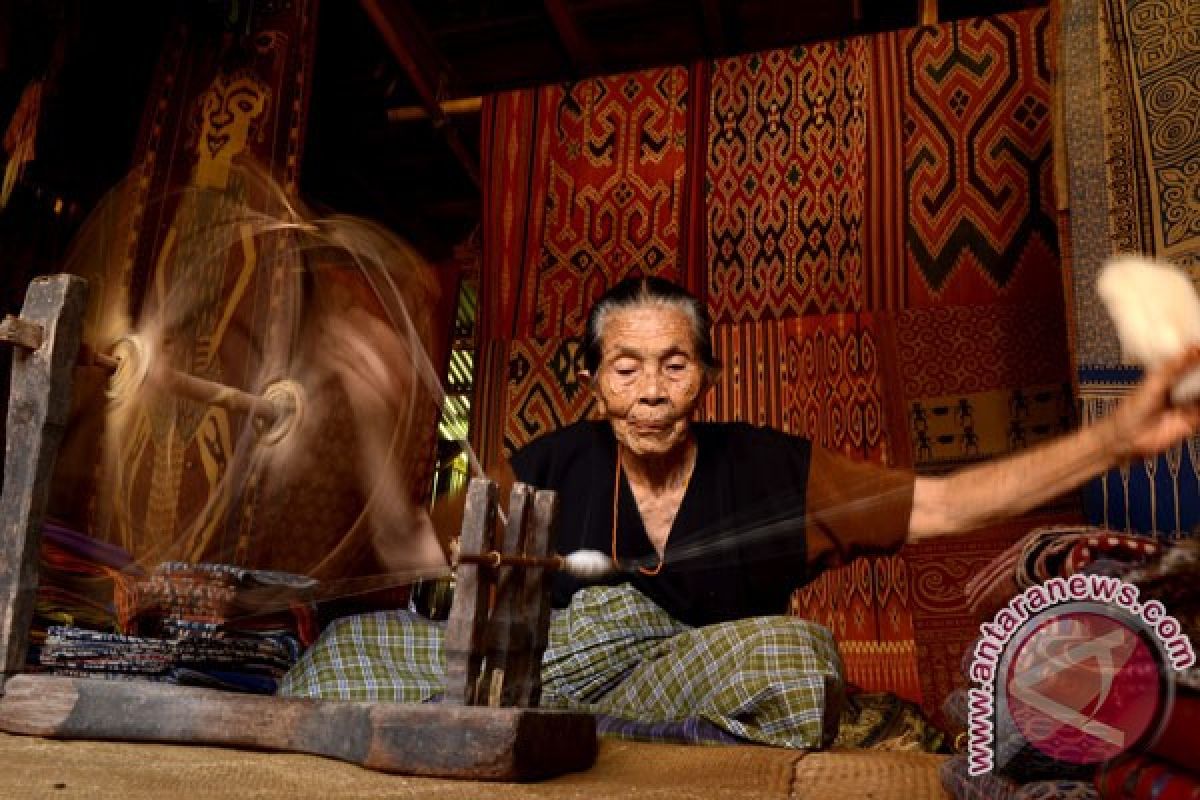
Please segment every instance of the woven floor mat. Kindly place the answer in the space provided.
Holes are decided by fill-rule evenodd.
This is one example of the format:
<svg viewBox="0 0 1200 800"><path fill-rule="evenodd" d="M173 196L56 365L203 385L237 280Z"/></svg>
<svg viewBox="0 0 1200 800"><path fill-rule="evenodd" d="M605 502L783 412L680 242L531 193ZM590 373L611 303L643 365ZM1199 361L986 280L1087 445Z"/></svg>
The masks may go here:
<svg viewBox="0 0 1200 800"><path fill-rule="evenodd" d="M598 759L593 769L534 784L483 783L386 775L341 762L312 756L254 752L206 747L53 740L0 734L0 796L8 800L171 800L175 798L290 800L301 798L476 800L480 798L529 798L551 800L592 800L596 798L642 798L649 800L801 800L863 798L906 800L944 797L937 783L938 758L900 753L806 753L758 746L712 747L652 744L602 740Z"/></svg>
<svg viewBox="0 0 1200 800"><path fill-rule="evenodd" d="M943 790L939 779L938 768L946 756L906 752L834 751L809 753L797 764L793 800L900 800L949 800L950 796Z"/></svg>

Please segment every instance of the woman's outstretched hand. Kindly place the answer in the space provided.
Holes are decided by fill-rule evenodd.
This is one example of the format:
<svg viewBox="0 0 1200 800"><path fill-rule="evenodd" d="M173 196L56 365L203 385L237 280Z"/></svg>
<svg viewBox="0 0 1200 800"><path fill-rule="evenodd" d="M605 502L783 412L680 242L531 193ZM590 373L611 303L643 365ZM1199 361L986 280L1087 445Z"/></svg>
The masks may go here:
<svg viewBox="0 0 1200 800"><path fill-rule="evenodd" d="M1186 405L1174 405L1171 399L1171 388L1191 371L1200 368L1200 347L1192 347L1174 359L1147 372L1143 380L1130 395L1124 398L1109 418L1098 423L1107 427L1105 431L1110 452L1118 462L1125 462L1133 458L1154 456L1200 430L1200 402L1194 401Z"/></svg>

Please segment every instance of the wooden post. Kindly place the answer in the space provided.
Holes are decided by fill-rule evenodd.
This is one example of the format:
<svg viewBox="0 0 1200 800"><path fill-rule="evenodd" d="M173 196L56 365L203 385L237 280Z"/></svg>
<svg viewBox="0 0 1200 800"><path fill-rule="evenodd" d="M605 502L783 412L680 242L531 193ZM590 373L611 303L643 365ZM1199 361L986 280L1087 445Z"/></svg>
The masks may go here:
<svg viewBox="0 0 1200 800"><path fill-rule="evenodd" d="M543 568L529 568L524 570L521 593L516 612L527 632L526 643L509 666L502 703L507 706L536 707L540 700L540 665L547 644L551 599L551 575ZM526 540L526 555L538 557L550 556L556 548L558 504L556 492L541 490L536 492L533 503L533 522Z"/></svg>
<svg viewBox="0 0 1200 800"><path fill-rule="evenodd" d="M924 26L937 25L939 20L938 0L918 0L918 24Z"/></svg>
<svg viewBox="0 0 1200 800"><path fill-rule="evenodd" d="M79 351L87 289L86 281L74 275L57 275L37 278L30 284L20 318L24 324L41 326L41 343L34 349L15 346L7 421L4 485L0 503L0 689L9 677L23 669L36 593L41 532L56 456L70 409L73 368Z"/></svg>
<svg viewBox="0 0 1200 800"><path fill-rule="evenodd" d="M529 647L530 637L519 604L524 579L530 568L500 567L494 608L489 621L484 686L487 695L480 699L493 706L507 706L512 704L504 701L505 690L512 678L511 666L520 653ZM528 485L517 483L512 487L508 509L508 521L501 553L508 555L518 555L523 553L529 530L534 519L534 489Z"/></svg>
<svg viewBox="0 0 1200 800"><path fill-rule="evenodd" d="M490 568L466 563L458 565L454 600L445 635L446 677L445 703L474 706L477 702L477 684L482 664L485 627L488 615L489 591L492 575ZM469 483L460 542L461 549L467 552L481 552L491 549L493 527L496 510L497 486L493 481L476 478Z"/></svg>

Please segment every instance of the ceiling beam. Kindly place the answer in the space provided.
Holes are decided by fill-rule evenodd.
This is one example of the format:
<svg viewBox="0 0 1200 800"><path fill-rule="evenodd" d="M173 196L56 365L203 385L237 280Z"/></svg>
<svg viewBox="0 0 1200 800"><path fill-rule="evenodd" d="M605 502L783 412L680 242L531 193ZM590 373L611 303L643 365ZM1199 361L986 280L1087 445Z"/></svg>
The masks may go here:
<svg viewBox="0 0 1200 800"><path fill-rule="evenodd" d="M452 152L476 186L480 185L480 161L478 153L464 140L441 104L449 95L452 78L450 69L434 46L421 21L406 0L360 0L361 5L380 34L389 50L408 76L434 126L440 130Z"/></svg>
<svg viewBox="0 0 1200 800"><path fill-rule="evenodd" d="M939 11L938 6L938 0L918 0L918 23L923 26L934 25L938 24Z"/></svg>
<svg viewBox="0 0 1200 800"><path fill-rule="evenodd" d="M703 31L710 56L723 54L727 52L727 40L725 34L725 28L721 6L721 0L702 0L701 9L703 20Z"/></svg>
<svg viewBox="0 0 1200 800"><path fill-rule="evenodd" d="M581 29L565 0L543 0L544 7L577 75L580 76L596 74L600 71L600 60L596 50Z"/></svg>
<svg viewBox="0 0 1200 800"><path fill-rule="evenodd" d="M479 113L482 107L482 97L474 96L443 101L440 105L442 111L447 115ZM399 123L429 118L428 112L424 106L403 106L387 109L387 120L392 123Z"/></svg>

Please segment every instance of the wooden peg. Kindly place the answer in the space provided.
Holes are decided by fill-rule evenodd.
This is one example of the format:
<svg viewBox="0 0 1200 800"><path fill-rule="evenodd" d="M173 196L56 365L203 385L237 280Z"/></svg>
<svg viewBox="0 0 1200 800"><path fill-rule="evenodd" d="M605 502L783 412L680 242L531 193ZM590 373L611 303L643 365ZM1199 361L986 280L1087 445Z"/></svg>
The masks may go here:
<svg viewBox="0 0 1200 800"><path fill-rule="evenodd" d="M0 340L29 350L36 350L41 346L44 336L44 330L42 326L21 317L6 315L0 323Z"/></svg>

